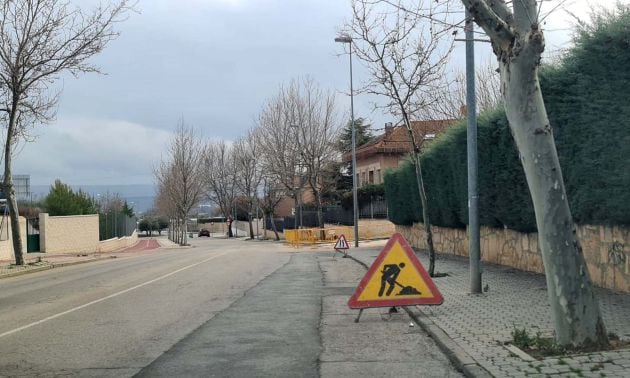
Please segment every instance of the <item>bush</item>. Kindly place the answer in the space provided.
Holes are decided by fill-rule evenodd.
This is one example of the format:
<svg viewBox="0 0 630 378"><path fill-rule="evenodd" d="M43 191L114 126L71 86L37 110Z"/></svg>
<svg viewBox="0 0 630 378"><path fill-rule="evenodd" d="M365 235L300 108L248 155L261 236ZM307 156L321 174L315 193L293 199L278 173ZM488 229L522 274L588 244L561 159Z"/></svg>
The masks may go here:
<svg viewBox="0 0 630 378"><path fill-rule="evenodd" d="M582 224L630 224L630 170L628 166L630 155L630 104L627 100L630 95L630 70L624 69L630 64L630 8L622 6L616 17L600 17L592 27L580 31L576 45L562 61L541 70L540 81L556 143L572 213L576 222ZM478 116L479 200L481 224L494 227L505 227L524 232L536 231L536 224L531 199L517 151L512 138L504 111L498 110ZM445 227L460 228L467 224L466 123L462 121L450 128L428 147L422 157L423 174L430 208L429 212L432 224ZM399 169L385 173L385 186L390 218L394 223L408 225L422 220L413 164L406 162Z"/></svg>

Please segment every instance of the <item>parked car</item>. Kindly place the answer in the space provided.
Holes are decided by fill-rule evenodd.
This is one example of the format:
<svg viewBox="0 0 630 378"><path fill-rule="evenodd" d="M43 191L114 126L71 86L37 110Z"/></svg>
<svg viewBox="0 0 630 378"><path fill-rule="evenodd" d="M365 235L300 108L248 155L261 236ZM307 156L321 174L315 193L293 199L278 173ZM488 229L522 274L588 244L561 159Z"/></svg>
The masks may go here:
<svg viewBox="0 0 630 378"><path fill-rule="evenodd" d="M210 233L209 230L204 228L205 229L201 229L198 234L198 237L207 236L205 237L210 237Z"/></svg>

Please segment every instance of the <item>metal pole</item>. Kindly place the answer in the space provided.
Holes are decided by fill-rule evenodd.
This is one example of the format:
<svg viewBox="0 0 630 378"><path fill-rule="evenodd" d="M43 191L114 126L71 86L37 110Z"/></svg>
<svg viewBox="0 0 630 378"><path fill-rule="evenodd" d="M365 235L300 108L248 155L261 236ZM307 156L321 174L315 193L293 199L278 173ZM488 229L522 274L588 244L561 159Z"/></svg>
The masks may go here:
<svg viewBox="0 0 630 378"><path fill-rule="evenodd" d="M357 182L356 155L356 128L354 116L353 93L353 84L352 61L352 41L349 44L350 76L350 88L351 110L352 136L352 160L353 194L353 210L354 232L355 247L359 246L358 216Z"/></svg>
<svg viewBox="0 0 630 378"><path fill-rule="evenodd" d="M257 203L256 212L256 239L260 239L259 234L259 224L260 220L259 215L259 206Z"/></svg>
<svg viewBox="0 0 630 378"><path fill-rule="evenodd" d="M467 149L468 171L468 195L469 217L469 260L470 282L470 292L477 294L482 292L480 252L480 231L478 207L478 182L477 135L476 112L475 83L474 40L474 25L468 9L466 9L466 22L465 26L466 48L467 114Z"/></svg>
<svg viewBox="0 0 630 378"><path fill-rule="evenodd" d="M349 45L350 80L350 96L351 104L352 150L352 171L353 193L353 211L354 233L355 247L359 247L358 214L357 183L356 154L356 128L354 116L353 89L352 55L352 38L347 35L343 35L335 38L335 42L344 43L348 43Z"/></svg>

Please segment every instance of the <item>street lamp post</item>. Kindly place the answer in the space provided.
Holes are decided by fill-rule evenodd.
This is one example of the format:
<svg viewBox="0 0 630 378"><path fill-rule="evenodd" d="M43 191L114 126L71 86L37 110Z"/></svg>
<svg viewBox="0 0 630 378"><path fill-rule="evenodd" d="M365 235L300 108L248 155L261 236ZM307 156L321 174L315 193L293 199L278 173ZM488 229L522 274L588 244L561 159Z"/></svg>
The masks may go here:
<svg viewBox="0 0 630 378"><path fill-rule="evenodd" d="M353 94L353 85L352 62L352 38L347 35L343 35L335 38L335 42L348 44L349 48L350 78L350 89L351 111L351 118L352 136L351 140L352 148L352 172L353 194L353 213L354 233L355 247L359 247L358 217L357 181L356 158L356 129L354 117Z"/></svg>

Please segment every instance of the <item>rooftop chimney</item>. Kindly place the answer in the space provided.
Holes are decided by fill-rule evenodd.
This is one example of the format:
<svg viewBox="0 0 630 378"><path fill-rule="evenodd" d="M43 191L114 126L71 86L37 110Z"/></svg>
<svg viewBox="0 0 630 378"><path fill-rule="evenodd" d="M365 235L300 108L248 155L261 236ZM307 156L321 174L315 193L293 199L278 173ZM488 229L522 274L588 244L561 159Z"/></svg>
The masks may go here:
<svg viewBox="0 0 630 378"><path fill-rule="evenodd" d="M385 134L386 136L390 135L394 128L392 122L388 122L386 123L385 124Z"/></svg>

